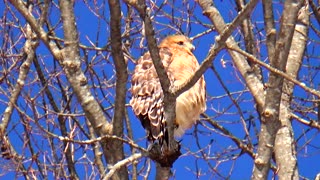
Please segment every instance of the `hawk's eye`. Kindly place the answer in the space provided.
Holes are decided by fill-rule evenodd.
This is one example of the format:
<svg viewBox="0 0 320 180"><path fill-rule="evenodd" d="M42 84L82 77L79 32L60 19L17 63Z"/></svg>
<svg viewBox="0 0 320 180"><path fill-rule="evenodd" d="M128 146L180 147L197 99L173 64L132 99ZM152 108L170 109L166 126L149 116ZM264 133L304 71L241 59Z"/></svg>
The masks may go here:
<svg viewBox="0 0 320 180"><path fill-rule="evenodd" d="M184 45L184 42L182 41L177 42L178 45Z"/></svg>

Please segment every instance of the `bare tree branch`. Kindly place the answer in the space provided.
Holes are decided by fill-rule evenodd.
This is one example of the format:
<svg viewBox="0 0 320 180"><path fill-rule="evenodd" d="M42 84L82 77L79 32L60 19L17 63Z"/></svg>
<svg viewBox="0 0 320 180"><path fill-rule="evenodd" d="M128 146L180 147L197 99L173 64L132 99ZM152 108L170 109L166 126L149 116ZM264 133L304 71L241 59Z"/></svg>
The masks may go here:
<svg viewBox="0 0 320 180"><path fill-rule="evenodd" d="M293 131L291 124L290 115L291 111L290 106L292 98L294 84L288 80L284 80L282 90L283 92L281 98L279 115L279 119L281 122L281 126L276 136L274 149L276 162L279 168L278 175L279 173L279 179L299 179L299 176L297 163L295 142L294 138ZM293 37L286 67L286 73L294 79L296 79L301 66L306 45L308 39L307 37L308 33L309 17L309 7L307 4L299 10L297 22L293 36Z"/></svg>
<svg viewBox="0 0 320 180"><path fill-rule="evenodd" d="M97 1L82 1L66 0L62 1L39 0L35 1L19 0L3 0L0 5L0 178L47 179L51 177L55 179L180 179L184 175L191 179L251 179L299 179L310 178L317 168L306 163L318 158L318 150L320 107L318 52L319 42L319 0L304 1L304 7L299 8L301 1L258 1L254 0L218 1L205 0L187 1L125 0L123 4L120 0ZM166 115L174 120L175 98L188 89L204 74L206 81L207 109L195 126L180 138L176 137L162 147L157 141L147 148L150 143L126 101L132 97L127 88L129 78L136 62L134 58L147 51L151 52L166 98ZM157 41L172 33L187 33L197 49L194 53L202 63L195 73L183 84L174 87L167 78L158 54ZM256 162L254 172L242 169ZM177 127L173 120L170 126L166 133ZM179 163L174 161L179 157Z"/></svg>
<svg viewBox="0 0 320 180"><path fill-rule="evenodd" d="M319 6L317 7L313 0L309 0L309 3L312 10L318 23L319 25L320 23L320 17Z"/></svg>
<svg viewBox="0 0 320 180"><path fill-rule="evenodd" d="M248 87L252 93L255 100L258 105L258 108L264 106L264 92L262 83L256 75L256 74L250 72L252 72L251 68L245 58L239 54L234 52L229 52L235 64L239 70L241 74L245 79ZM236 27L236 24L227 26L219 12L214 5L212 1L204 0L200 0L199 3L202 8L205 15L208 16L211 21L219 33L221 37L216 40L218 42L224 43L229 47L234 46L238 46L234 39L226 35L232 33L232 27ZM243 11L243 16L235 19L240 19L237 21L233 20L238 24L240 24L242 20L246 17L245 15L253 10L257 1L250 1ZM210 54L211 50L210 49L208 54ZM225 34L224 32L229 32Z"/></svg>
<svg viewBox="0 0 320 180"><path fill-rule="evenodd" d="M119 161L111 167L110 168L109 172L108 173L104 178L104 180L107 180L111 178L116 171L120 169L120 168L129 164L130 163L132 163L138 159L140 159L143 155L140 153L136 153L138 154L134 154L127 158L120 161Z"/></svg>
<svg viewBox="0 0 320 180"><path fill-rule="evenodd" d="M279 129L281 125L279 119L279 108L281 99L283 82L283 77L279 76L274 73L270 74L266 93L265 104L262 116L261 132L259 136L259 141L257 154L259 154L255 160L255 165L253 171L252 179L267 179L270 167L270 161L274 148L274 143L276 136L276 134ZM285 69L290 48L294 31L294 27L297 19L297 15L302 3L301 2L285 1L284 11L282 15L282 22L279 34L280 34L279 38L276 43L276 45L274 57L270 57L270 62L271 66L275 67L281 71L285 71Z"/></svg>
<svg viewBox="0 0 320 180"><path fill-rule="evenodd" d="M299 117L300 116L294 115L296 114L291 113L291 117L301 123L309 126L313 128L315 128L320 129L320 125L319 122L318 122L314 120L309 121Z"/></svg>
<svg viewBox="0 0 320 180"><path fill-rule="evenodd" d="M128 75L127 68L127 64L125 61L122 49L121 28L121 11L120 2L117 0L109 0L109 5L111 21L111 29L110 34L111 40L112 54L113 60L115 64L116 76L116 92L115 107L113 119L112 124L113 125L112 134L119 137L123 136L123 127L124 123L123 123L125 111L126 92L127 92L126 86ZM124 159L124 154L123 149L122 142L118 141L108 141L108 147L112 156L109 157L108 161L110 165L116 164L120 160ZM120 166L119 171L110 173L113 174L112 179L116 180L117 179L128 179L128 172L126 166Z"/></svg>
<svg viewBox="0 0 320 180"><path fill-rule="evenodd" d="M300 87L306 91L318 97L320 97L320 91L317 90L313 88L306 86L306 84L298 80L293 78L288 74L284 72L279 70L280 69L275 68L268 64L258 59L252 55L242 50L238 47L231 46L227 48L234 51L235 51L240 54L249 58L249 60L264 67L271 72L278 75Z"/></svg>
<svg viewBox="0 0 320 180"><path fill-rule="evenodd" d="M243 33L245 46L246 47L246 51L254 56L259 58L259 55L258 48L256 45L256 40L254 36L253 27L253 25L251 21L250 16L247 16L247 18L243 20L241 24L241 28ZM250 67L251 66L253 71L260 80L262 82L263 82L262 71L260 66L256 64L252 64L250 60L249 63ZM241 11L245 5L245 1L243 0L237 0L237 6L239 10L240 11Z"/></svg>
<svg viewBox="0 0 320 180"><path fill-rule="evenodd" d="M75 24L74 19L70 22L69 21L71 17L64 15L62 17L66 18L66 23L71 23L65 26L66 34L65 43L66 47L63 51L63 56L61 51L53 42L48 39L47 34L42 27L39 27L35 19L27 10L21 0L16 1L10 1L15 7L26 19L30 25L32 29L37 35L46 45L56 59L60 60L61 64L66 68L66 73L67 77L73 88L88 118L94 126L96 133L101 134L101 133L106 134L110 133L112 128L104 116L98 104L90 93L87 85L87 81L80 68L80 59L78 45L77 33L74 32ZM70 4L71 7L67 6L65 8L66 13L72 9L72 4Z"/></svg>
<svg viewBox="0 0 320 180"><path fill-rule="evenodd" d="M62 56L61 52L55 43L54 43L49 40L48 35L45 31L37 22L37 21L33 16L28 10L25 6L24 2L21 0L9 0L9 1L23 16L27 21L30 24L31 28L44 43L51 52L52 54L56 59L61 60L62 58Z"/></svg>
<svg viewBox="0 0 320 180"><path fill-rule="evenodd" d="M272 2L267 0L264 0L262 1L263 5L264 23L265 24L266 38L267 42L266 42L268 49L267 47L268 52L268 56L269 58L273 58L274 57L276 41L276 37L277 33L275 28L274 21L273 7ZM271 62L271 59L270 60Z"/></svg>
<svg viewBox="0 0 320 180"><path fill-rule="evenodd" d="M27 40L24 45L23 49L25 57L26 57L19 70L19 75L16 83L13 90L12 90L10 99L6 109L5 110L3 116L1 120L0 129L1 155L7 159L14 159L16 163L18 169L22 171L25 178L30 179L27 171L23 164L21 163L23 159L16 152L9 139L8 139L6 130L11 119L13 110L17 102L17 100L25 83L26 78L33 60L35 57L35 51L39 44L39 41L36 40L34 35L29 25L27 25L26 29L26 33L25 35ZM29 11L32 11L32 6L29 6Z"/></svg>

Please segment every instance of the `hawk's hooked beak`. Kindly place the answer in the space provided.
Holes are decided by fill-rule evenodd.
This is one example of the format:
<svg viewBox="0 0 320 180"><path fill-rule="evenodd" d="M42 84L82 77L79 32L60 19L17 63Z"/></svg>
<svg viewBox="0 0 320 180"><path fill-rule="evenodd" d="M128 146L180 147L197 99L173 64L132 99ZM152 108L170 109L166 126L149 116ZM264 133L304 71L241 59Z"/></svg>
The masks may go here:
<svg viewBox="0 0 320 180"><path fill-rule="evenodd" d="M187 47L191 52L195 50L195 46L191 43L187 43L187 45L186 43Z"/></svg>

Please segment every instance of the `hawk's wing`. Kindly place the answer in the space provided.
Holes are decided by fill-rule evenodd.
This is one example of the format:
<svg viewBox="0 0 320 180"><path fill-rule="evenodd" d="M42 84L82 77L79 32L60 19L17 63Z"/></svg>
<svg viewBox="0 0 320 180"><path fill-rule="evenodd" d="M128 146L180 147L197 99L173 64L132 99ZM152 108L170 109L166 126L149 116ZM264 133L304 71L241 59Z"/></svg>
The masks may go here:
<svg viewBox="0 0 320 180"><path fill-rule="evenodd" d="M132 76L132 85L131 89L132 97L130 104L132 107L135 114L137 115L146 131L147 131L148 139L153 141L158 139L161 141L165 128L164 110L163 103L163 93L161 85L154 66L149 51L145 54L139 59L135 69ZM172 54L168 48L160 48L159 53L160 57L165 69L167 69L170 64L172 60ZM168 73L169 78L172 84L173 82L173 76Z"/></svg>

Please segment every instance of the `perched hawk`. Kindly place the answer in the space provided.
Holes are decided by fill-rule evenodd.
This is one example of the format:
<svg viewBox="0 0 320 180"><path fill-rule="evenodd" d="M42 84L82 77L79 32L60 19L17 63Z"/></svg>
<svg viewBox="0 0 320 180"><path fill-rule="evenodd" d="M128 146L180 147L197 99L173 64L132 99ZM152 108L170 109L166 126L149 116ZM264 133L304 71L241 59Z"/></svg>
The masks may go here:
<svg viewBox="0 0 320 180"><path fill-rule="evenodd" d="M167 139L168 134L166 132L166 120L164 114L163 98L164 97L161 85L154 66L149 52L147 52L139 59L132 76L132 85L131 89L132 97L130 104L132 107L135 114L140 120L147 133L149 141L153 141L158 140L160 143ZM159 55L170 80L171 84L177 86L183 84L186 80L192 76L199 66L198 61L191 51L195 49L188 37L181 35L173 35L165 38L159 45ZM177 98L176 109L175 129L174 134L176 137L182 136L186 130L192 127L199 118L200 114L206 110L206 97L204 76L202 76L193 87L183 93Z"/></svg>

